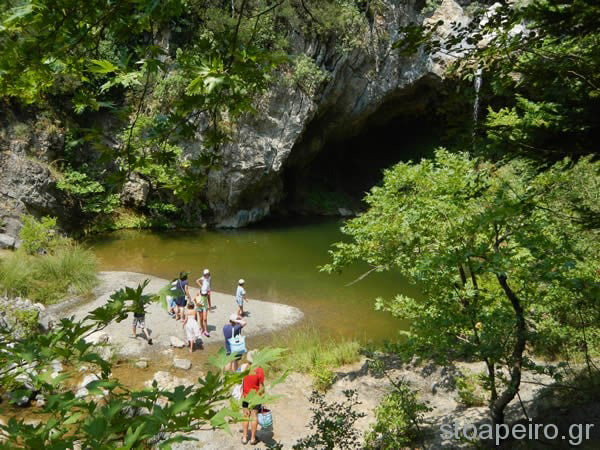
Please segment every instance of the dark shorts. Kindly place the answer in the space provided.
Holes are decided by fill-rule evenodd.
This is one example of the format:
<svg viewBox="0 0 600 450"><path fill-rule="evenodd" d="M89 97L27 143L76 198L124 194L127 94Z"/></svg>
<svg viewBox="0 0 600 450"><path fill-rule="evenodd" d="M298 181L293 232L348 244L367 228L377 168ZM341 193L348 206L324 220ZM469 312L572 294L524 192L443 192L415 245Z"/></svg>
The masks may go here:
<svg viewBox="0 0 600 450"><path fill-rule="evenodd" d="M259 413L262 409L262 405L258 404L260 405L256 405L251 408L253 410L259 411ZM248 408L249 406L248 402L242 401L242 407L244 408Z"/></svg>
<svg viewBox="0 0 600 450"><path fill-rule="evenodd" d="M175 304L180 307L185 307L187 302L185 297L178 297L176 298L175 299Z"/></svg>

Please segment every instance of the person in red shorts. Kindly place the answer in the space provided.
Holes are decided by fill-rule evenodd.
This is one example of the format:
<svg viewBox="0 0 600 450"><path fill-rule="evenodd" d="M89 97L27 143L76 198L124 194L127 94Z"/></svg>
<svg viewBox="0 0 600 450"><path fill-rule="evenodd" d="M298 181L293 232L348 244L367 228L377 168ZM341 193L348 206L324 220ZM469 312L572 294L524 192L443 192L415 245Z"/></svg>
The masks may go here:
<svg viewBox="0 0 600 450"><path fill-rule="evenodd" d="M253 351L247 353L247 357L248 363L242 366L242 371L250 369L250 373L243 378L242 401L243 412L245 417L250 417L250 420L245 420L243 423L243 429L242 444L248 444L247 434L249 422L250 423L251 433L250 445L257 445L259 441L256 437L256 434L258 423L257 413L261 410L261 405L254 405L250 411L249 403L244 400L251 391L256 391L260 394L262 394L264 387L264 373L262 368L252 366L253 360Z"/></svg>

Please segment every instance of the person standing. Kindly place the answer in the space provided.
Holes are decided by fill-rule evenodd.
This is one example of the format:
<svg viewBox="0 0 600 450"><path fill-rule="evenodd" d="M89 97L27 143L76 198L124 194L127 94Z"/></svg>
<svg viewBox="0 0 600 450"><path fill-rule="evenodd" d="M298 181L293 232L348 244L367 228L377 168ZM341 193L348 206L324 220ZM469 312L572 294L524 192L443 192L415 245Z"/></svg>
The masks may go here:
<svg viewBox="0 0 600 450"><path fill-rule="evenodd" d="M225 341L225 349L228 356L231 354L231 350L230 346L229 339L240 334L244 326L246 326L246 321L243 320L242 317L236 314L231 314L229 318L229 323L223 326L223 333ZM238 361L241 359L242 355L241 353L235 355L235 360L227 364L225 370L233 371L237 371L238 365Z"/></svg>
<svg viewBox="0 0 600 450"><path fill-rule="evenodd" d="M145 325L145 306L139 298L138 301L134 303L133 313L132 336L133 338L137 338L137 327L139 326L146 338L149 345L153 344L152 338L150 336Z"/></svg>
<svg viewBox="0 0 600 450"><path fill-rule="evenodd" d="M176 290L175 297L175 301L176 309L175 307L176 320L185 321L185 307L187 303L187 300L191 300L187 278L188 278L188 272L180 272L179 276L175 284Z"/></svg>
<svg viewBox="0 0 600 450"><path fill-rule="evenodd" d="M238 306L238 312L237 312L240 317L244 317L244 313L243 304L248 301L246 297L246 291L244 286L245 284L245 280L241 278L238 282L238 284L236 292L236 302Z"/></svg>
<svg viewBox="0 0 600 450"><path fill-rule="evenodd" d="M195 298L194 301L196 309L196 318L202 330L202 334L207 337L211 337L208 331L207 319L208 311L208 298L205 292L201 291Z"/></svg>
<svg viewBox="0 0 600 450"><path fill-rule="evenodd" d="M212 310L211 297L211 277L210 272L207 267L203 272L203 276L195 281L200 288L201 293L205 293L207 295L208 303L208 308Z"/></svg>
<svg viewBox="0 0 600 450"><path fill-rule="evenodd" d="M257 445L259 441L256 436L258 421L258 413L262 408L261 404L253 405L251 409L248 402L244 400L250 392L254 391L261 395L264 391L264 372L262 368L253 366L253 351L247 353L247 364L242 365L242 371L250 370L249 374L243 378L242 387L242 403L243 413L245 417L250 419L244 421L242 425L243 433L241 441L244 445L248 443L247 435L249 423L251 432L250 445Z"/></svg>
<svg viewBox="0 0 600 450"><path fill-rule="evenodd" d="M199 325L196 319L196 314L193 301L187 305L187 310L185 315L185 319L182 325L185 331L187 341L188 341L190 354L194 349L194 345L197 340L200 339L201 334Z"/></svg>

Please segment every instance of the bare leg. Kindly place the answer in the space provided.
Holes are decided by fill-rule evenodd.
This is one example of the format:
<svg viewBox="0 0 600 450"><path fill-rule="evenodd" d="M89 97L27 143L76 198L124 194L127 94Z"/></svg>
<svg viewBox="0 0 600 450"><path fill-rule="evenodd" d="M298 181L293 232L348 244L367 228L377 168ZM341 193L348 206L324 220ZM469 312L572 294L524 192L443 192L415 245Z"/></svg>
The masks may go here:
<svg viewBox="0 0 600 450"><path fill-rule="evenodd" d="M190 346L189 350L191 354L193 352L194 342L195 341L191 340L189 342L189 348Z"/></svg>
<svg viewBox="0 0 600 450"><path fill-rule="evenodd" d="M243 413L245 417L245 419L242 424L242 439L245 444L247 442L248 424L248 419L250 416L250 412L247 408L243 408Z"/></svg>
<svg viewBox="0 0 600 450"><path fill-rule="evenodd" d="M202 312L202 328L208 335L208 331L207 318L208 312L206 310Z"/></svg>
<svg viewBox="0 0 600 450"><path fill-rule="evenodd" d="M251 412L251 420L250 424L251 428L251 442L255 442L256 440L256 435L258 423L257 416L257 411L253 409Z"/></svg>
<svg viewBox="0 0 600 450"><path fill-rule="evenodd" d="M144 326L143 331L144 335L145 335L147 340L150 345L152 345L152 339L149 334L146 328Z"/></svg>
<svg viewBox="0 0 600 450"><path fill-rule="evenodd" d="M137 337L136 331L136 327L135 324L132 328L132 335L133 337Z"/></svg>

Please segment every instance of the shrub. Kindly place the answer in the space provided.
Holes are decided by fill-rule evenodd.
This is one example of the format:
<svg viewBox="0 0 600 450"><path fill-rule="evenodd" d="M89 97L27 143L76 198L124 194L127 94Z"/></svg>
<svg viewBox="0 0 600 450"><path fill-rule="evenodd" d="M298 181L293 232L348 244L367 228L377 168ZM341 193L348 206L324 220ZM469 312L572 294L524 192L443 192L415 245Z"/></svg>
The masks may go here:
<svg viewBox="0 0 600 450"><path fill-rule="evenodd" d="M366 447L372 449L393 449L407 447L422 436L422 431L420 427L424 419L424 413L431 409L424 403L419 401L416 392L412 390L407 382L401 380L395 384L392 392L386 396L375 410L376 422L366 436Z"/></svg>
<svg viewBox="0 0 600 450"><path fill-rule="evenodd" d="M308 95L314 95L319 88L330 76L327 72L319 67L311 57L304 54L299 54L293 58L292 72L287 81L289 85L300 88Z"/></svg>
<svg viewBox="0 0 600 450"><path fill-rule="evenodd" d="M337 402L329 403L325 402L321 394L315 391L311 394L310 401L314 406L310 408L313 413L309 426L313 433L299 440L293 447L293 449L310 449L319 448L330 449L337 448L348 449L361 447L359 432L355 429L354 425L357 420L366 414L355 411L354 407L359 404L355 390L350 390L342 391L346 399L341 403Z"/></svg>
<svg viewBox="0 0 600 450"><path fill-rule="evenodd" d="M22 338L29 336L33 333L38 331L39 327L38 323L39 311L31 309L24 309L12 308L5 304L0 306L0 315L4 316L4 321L10 328L14 334L15 337Z"/></svg>
<svg viewBox="0 0 600 450"><path fill-rule="evenodd" d="M118 194L112 193L105 188L102 184L91 177L86 173L66 168L63 177L57 181L57 187L77 200L79 206L82 212L88 214L100 214L98 213L108 214L112 213L119 204L119 198Z"/></svg>
<svg viewBox="0 0 600 450"><path fill-rule="evenodd" d="M15 321L15 327L19 329L22 335L26 336L38 330L38 323L39 311L35 310L20 310L18 309L13 312L13 314Z"/></svg>
<svg viewBox="0 0 600 450"><path fill-rule="evenodd" d="M443 0L426 0L425 5L422 10L421 13L425 15L429 15L434 13L437 8L441 5L442 1Z"/></svg>
<svg viewBox="0 0 600 450"><path fill-rule="evenodd" d="M327 391L335 381L335 375L333 371L329 368L319 364L313 368L310 372L313 379L313 388L321 392Z"/></svg>
<svg viewBox="0 0 600 450"><path fill-rule="evenodd" d="M486 403L484 394L478 380L478 376L469 372L468 374L456 378L457 393L461 404L467 407L480 406L484 406Z"/></svg>
<svg viewBox="0 0 600 450"><path fill-rule="evenodd" d="M23 226L19 232L19 236L22 242L22 248L29 254L35 254L41 251L46 251L48 248L51 242L56 236L56 226L57 222L56 218L50 217L44 217L39 221L32 216L28 215L22 216Z"/></svg>

